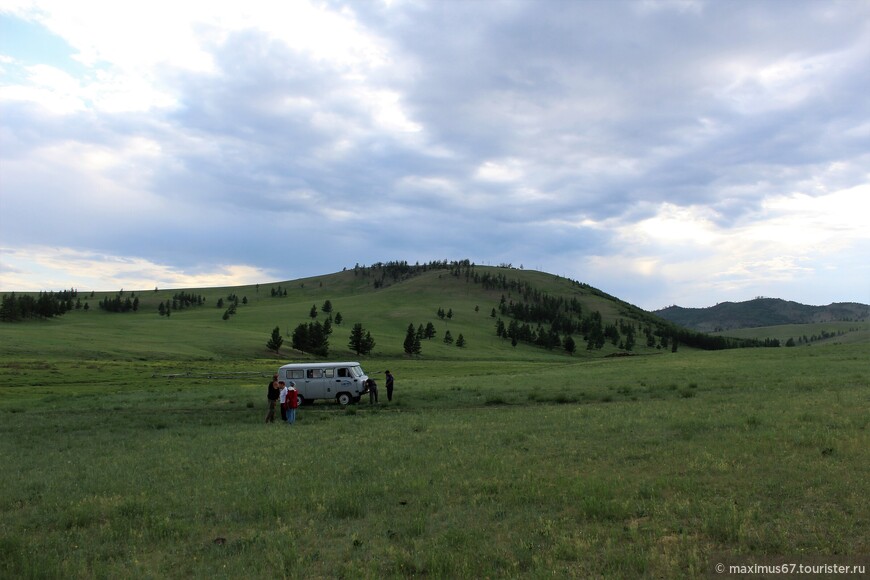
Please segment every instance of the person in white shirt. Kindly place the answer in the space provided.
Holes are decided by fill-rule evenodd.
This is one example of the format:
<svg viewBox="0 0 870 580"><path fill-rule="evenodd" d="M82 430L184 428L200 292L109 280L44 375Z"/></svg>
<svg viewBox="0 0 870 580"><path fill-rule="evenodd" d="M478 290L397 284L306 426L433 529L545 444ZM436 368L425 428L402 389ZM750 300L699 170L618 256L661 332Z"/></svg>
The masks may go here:
<svg viewBox="0 0 870 580"><path fill-rule="evenodd" d="M287 387L283 381L280 381L279 384L280 388L279 401L281 412L282 421L287 421L287 413L285 404L288 391Z"/></svg>

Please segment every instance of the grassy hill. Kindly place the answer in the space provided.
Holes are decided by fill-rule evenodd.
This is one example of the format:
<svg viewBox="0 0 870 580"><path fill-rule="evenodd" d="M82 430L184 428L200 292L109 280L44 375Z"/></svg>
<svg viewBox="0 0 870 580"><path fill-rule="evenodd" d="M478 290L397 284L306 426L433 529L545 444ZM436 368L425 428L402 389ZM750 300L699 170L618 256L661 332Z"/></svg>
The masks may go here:
<svg viewBox="0 0 870 580"><path fill-rule="evenodd" d="M811 306L781 299L765 298L758 298L753 300L741 302L724 302L708 308L686 308L674 306L655 311L654 314L682 326L704 332L720 332L734 329L777 326L784 325L826 323L836 321L865 321L870 319L870 306L858 303L835 303L825 306Z"/></svg>
<svg viewBox="0 0 870 580"><path fill-rule="evenodd" d="M515 348L509 341L495 335L496 318L509 322L509 316L492 317L493 309L499 311L502 296L510 303L525 300L521 294L532 289L539 295L577 300L584 314L599 311L605 324L623 320L640 327L665 323L639 309L588 286L542 272L475 266L460 270L448 268L406 270L374 266L297 280L247 286L198 289L162 289L82 293L75 298L81 307L51 319L0 324L1 352L11 355L38 355L55 357L137 359L295 359L308 357L290 348L290 334L297 325L309 322L312 305L317 308L319 322L327 317L320 309L328 299L344 323L334 326L330 342L330 358L342 359L356 356L347 346L351 326L360 322L377 342L371 358L392 358L403 355L402 345L408 325L435 324L437 337L423 342L423 357L436 359L491 358L496 359L568 357L562 349L549 350L520 342ZM171 316L161 316L157 309L180 292L202 296L204 305L171 311ZM123 313L106 312L97 307L102 300L138 298L138 311ZM587 352L581 336L577 335L577 357L600 357L620 350L608 341L602 349ZM286 341L279 357L264 347L273 328L278 326ZM442 338L448 329L454 338L461 333L467 342L465 349L443 343ZM236 314L223 320L229 296L240 298ZM475 275L504 281L498 288L473 281ZM657 352L638 339L634 352ZM452 311L452 319L438 319L437 310Z"/></svg>
<svg viewBox="0 0 870 580"><path fill-rule="evenodd" d="M751 339L776 339L783 345L789 345L800 346L816 344L862 344L870 343L870 321L857 321L853 322L839 321L799 324L787 324L762 327L735 329L725 332L729 336Z"/></svg>

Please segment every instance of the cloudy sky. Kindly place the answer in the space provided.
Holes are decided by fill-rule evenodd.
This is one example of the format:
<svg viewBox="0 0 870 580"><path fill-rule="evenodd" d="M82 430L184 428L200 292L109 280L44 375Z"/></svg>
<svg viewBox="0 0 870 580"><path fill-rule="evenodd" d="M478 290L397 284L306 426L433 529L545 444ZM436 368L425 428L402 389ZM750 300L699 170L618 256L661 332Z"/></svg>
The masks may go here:
<svg viewBox="0 0 870 580"><path fill-rule="evenodd" d="M544 270L590 284L649 310L673 304L698 307L764 295L813 304L870 299L870 1L544 0L242 1L52 2L0 0L0 290L100 290L219 286L293 279L379 261L461 259Z"/></svg>

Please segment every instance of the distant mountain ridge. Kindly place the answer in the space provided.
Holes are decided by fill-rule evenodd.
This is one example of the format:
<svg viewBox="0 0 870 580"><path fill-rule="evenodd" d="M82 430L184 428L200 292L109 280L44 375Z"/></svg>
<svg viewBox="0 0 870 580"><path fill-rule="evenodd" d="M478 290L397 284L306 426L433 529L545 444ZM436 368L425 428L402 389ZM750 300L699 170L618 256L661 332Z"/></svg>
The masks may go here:
<svg viewBox="0 0 870 580"><path fill-rule="evenodd" d="M812 306L774 298L758 298L742 302L724 302L708 308L684 308L676 305L654 311L653 314L684 327L704 332L714 332L732 329L782 325L789 324L804 324L835 321L865 320L870 317L870 306L859 303L835 303L825 306Z"/></svg>

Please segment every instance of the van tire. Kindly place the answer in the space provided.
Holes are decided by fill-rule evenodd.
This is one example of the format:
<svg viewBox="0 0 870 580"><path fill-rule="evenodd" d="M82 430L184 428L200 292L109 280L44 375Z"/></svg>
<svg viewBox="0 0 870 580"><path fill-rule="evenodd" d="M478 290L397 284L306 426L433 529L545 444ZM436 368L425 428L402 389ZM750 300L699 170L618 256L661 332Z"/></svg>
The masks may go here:
<svg viewBox="0 0 870 580"><path fill-rule="evenodd" d="M298 393L297 398L298 402L298 406L301 406L307 404L308 402L305 398L305 397Z"/></svg>
<svg viewBox="0 0 870 580"><path fill-rule="evenodd" d="M346 393L339 393L336 398L339 405L344 406L350 404L353 400L350 394Z"/></svg>

